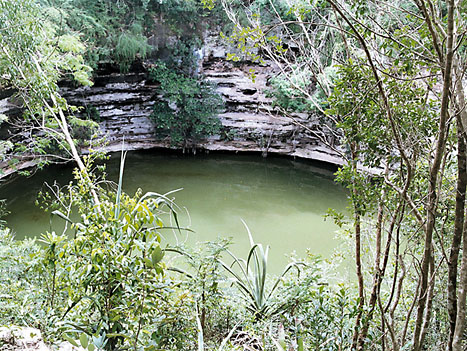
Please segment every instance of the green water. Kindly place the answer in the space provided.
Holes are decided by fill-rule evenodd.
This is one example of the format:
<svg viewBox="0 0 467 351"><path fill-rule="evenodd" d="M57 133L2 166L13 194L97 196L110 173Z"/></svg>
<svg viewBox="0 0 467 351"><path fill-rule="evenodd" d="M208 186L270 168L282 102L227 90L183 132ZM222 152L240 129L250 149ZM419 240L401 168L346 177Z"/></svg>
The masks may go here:
<svg viewBox="0 0 467 351"><path fill-rule="evenodd" d="M343 211L346 206L346 194L343 188L334 183L332 171L308 162L280 158L245 155L207 155L187 156L149 152L134 152L128 154L123 185L125 191L131 194L138 188L163 193L180 188L184 189L172 195L180 208L180 225L191 228L195 233L184 233L175 238L172 232L164 232L164 241L173 243L177 241L192 244L199 241L213 240L219 237L232 237L234 242L233 251L245 257L249 245L247 235L241 219L247 223L256 241L270 245L270 260L273 264L272 270L278 272L287 262L287 255L294 251L303 258L307 249L328 259L339 242L334 238L336 227L329 218L326 222L323 216L329 207ZM71 179L71 167L50 167L29 178L18 178L0 187L0 198L5 198L10 213L5 219L18 238L39 236L41 232L60 225L60 220L43 212L34 204L38 192L46 181L51 185L55 180L64 185ZM108 179L117 180L118 174L119 155L114 154L107 163Z"/></svg>

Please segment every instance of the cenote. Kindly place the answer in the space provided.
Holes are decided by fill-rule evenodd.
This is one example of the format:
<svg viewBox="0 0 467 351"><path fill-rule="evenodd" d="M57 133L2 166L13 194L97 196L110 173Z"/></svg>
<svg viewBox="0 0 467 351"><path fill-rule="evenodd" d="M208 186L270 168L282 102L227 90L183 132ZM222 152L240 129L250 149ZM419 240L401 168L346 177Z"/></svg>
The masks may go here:
<svg viewBox="0 0 467 351"><path fill-rule="evenodd" d="M178 188L184 188L171 195L179 207L180 225L194 231L175 235L172 231L163 231L162 243L184 242L189 245L222 237L233 237L233 251L243 257L247 254L249 246L247 233L241 219L245 221L253 234L255 241L271 247L269 257L271 272L278 273L288 260L287 255L296 252L297 257L305 257L307 250L328 259L339 243L335 236L336 226L331 219L325 220L324 216L329 207L344 212L347 203L345 190L333 181L333 169L320 164L275 157L263 158L259 155L207 154L191 156L151 151L127 153L123 186L125 192L132 194L140 187L143 191L154 191L162 194ZM0 198L6 199L10 214L5 218L9 227L15 232L16 238L39 237L41 233L61 225L59 218L44 212L35 204L38 192L43 188L44 182L51 184L56 181L63 186L71 180L72 166L51 166L29 178L19 177L3 185L0 189ZM106 163L108 179L117 181L119 168L119 154L113 154Z"/></svg>

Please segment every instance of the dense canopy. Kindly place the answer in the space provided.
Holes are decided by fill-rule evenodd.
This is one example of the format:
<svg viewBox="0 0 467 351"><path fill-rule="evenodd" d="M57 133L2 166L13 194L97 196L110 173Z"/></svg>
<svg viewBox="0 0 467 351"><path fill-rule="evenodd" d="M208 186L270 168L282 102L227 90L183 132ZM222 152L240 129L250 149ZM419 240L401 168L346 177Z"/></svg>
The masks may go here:
<svg viewBox="0 0 467 351"><path fill-rule="evenodd" d="M11 108L0 113L4 139L0 141L1 171L6 174L21 170L27 160L42 168L45 163L71 160L76 163L75 181L62 188L53 186L38 199L42 206L64 221L64 233L42 233L42 244L13 240L7 223L1 223L0 262L0 323L39 327L49 341L68 340L90 350L229 349L296 350L465 350L467 281L466 150L467 113L465 95L466 47L466 1L444 0L310 0L212 0L199 2L195 0L0 0L0 95ZM284 143L295 143L294 133L308 133L340 158L335 180L348 189L349 210L343 214L330 209L328 215L341 227L341 234L349 239L356 274L353 284L332 276L333 266L310 257L292 261L278 278L267 275L267 243L255 243L250 232L251 251L244 261L231 253L225 240L192 248L170 246L161 239L160 230L168 226L180 231L173 195L137 192L133 197L122 190L125 155L123 151L119 185L109 183L95 165L105 148L106 136L99 132L104 121L93 106L71 106L61 94L63 86L91 86L100 72L143 73L149 89L153 89L151 119L156 139L171 149L193 150L210 140L239 141L234 128L218 118L221 113L229 113L239 101L222 103L222 89L203 77L203 50L214 37L226 51L210 69L229 68L231 76L247 68L253 82L258 71L269 71L265 93L272 108L265 108L261 101L248 101L272 119L288 117L296 129ZM268 141L262 133L255 142L264 146ZM172 258L179 254L184 262L178 265ZM66 236L66 228L71 228L74 236Z"/></svg>

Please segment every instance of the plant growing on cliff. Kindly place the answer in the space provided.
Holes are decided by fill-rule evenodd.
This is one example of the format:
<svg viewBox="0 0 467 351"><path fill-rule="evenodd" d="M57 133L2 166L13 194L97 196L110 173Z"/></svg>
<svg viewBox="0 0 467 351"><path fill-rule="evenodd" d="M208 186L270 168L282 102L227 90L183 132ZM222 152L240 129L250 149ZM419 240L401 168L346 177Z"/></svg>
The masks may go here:
<svg viewBox="0 0 467 351"><path fill-rule="evenodd" d="M115 51L114 55L116 59L120 66L120 70L123 72L128 72L131 64L138 58L145 58L151 47L147 43L147 38L143 34L143 29L140 24L134 23L130 28L119 36L115 47Z"/></svg>
<svg viewBox="0 0 467 351"><path fill-rule="evenodd" d="M163 62L158 62L157 65L150 69L150 75L152 79L160 83L160 87L159 91L160 95L154 106L154 110L151 117L155 124L157 136L160 138L169 138L172 145L182 146L184 148L194 145L200 140L209 136L219 133L221 125L216 116L220 111L223 105L222 98L214 90L213 86L208 82L202 80L169 70Z"/></svg>

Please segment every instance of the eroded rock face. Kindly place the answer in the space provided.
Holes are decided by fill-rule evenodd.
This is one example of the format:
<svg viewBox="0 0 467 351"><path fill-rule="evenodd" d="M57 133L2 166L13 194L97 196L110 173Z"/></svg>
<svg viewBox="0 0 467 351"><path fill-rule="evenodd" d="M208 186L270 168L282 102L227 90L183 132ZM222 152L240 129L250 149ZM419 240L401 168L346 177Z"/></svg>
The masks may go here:
<svg viewBox="0 0 467 351"><path fill-rule="evenodd" d="M295 114L292 119L281 115L274 111L271 99L267 97L266 92L269 78L278 72L273 65L267 63L261 66L249 63L235 65L226 60L227 49L218 40L217 34L205 37L205 47L197 53L200 57L198 72L216 84L218 92L223 96L225 103L225 111L218 116L224 128L221 135L214 136L198 144L196 149L209 150L260 152L264 155L271 153L324 161L335 164L341 164L341 157L328 145L337 144L321 125L317 115ZM63 86L61 93L72 105L81 106L99 116L101 133L107 136L109 151L120 151L123 139L127 149L172 148L169 142L158 140L155 136L155 129L150 117L157 91L157 86L150 82L143 66L127 74L122 74L116 69L107 68L98 73L93 87ZM0 113L18 113L18 107L11 103L4 97L0 96ZM249 72L253 68L257 79L252 80Z"/></svg>
<svg viewBox="0 0 467 351"><path fill-rule="evenodd" d="M279 114L272 106L272 99L267 97L268 81L277 72L272 64L262 66L246 64L237 67L223 59L208 55L204 62L203 71L207 78L216 83L218 92L222 94L225 101L226 110L219 117L223 125L233 137L214 137L202 144L206 150L251 151L260 152L264 154L272 153L324 161L336 164L341 164L341 157L327 145L335 144L330 134L326 134L321 125L318 115L312 115L296 113L288 117ZM254 70L256 76L254 82L250 76L250 70Z"/></svg>
<svg viewBox="0 0 467 351"><path fill-rule="evenodd" d="M258 65L244 63L240 65L235 65L226 60L226 49L211 36L205 39L206 45L200 52L201 56L198 72L217 85L217 91L223 96L225 103L225 111L218 116L224 128L221 135L214 136L196 145L198 149L211 150L260 152L264 155L271 153L324 161L336 164L341 164L341 157L328 146L334 142L330 134L324 131L317 115L298 114L292 115L293 119L279 115L273 108L271 99L266 96L268 78L277 73L272 64ZM124 74L108 71L97 76L93 87L64 87L61 91L71 104L99 110L101 132L107 136L108 144L107 149L111 151L120 150L124 138L127 149L140 149L157 147L172 148L169 142L158 140L155 136L154 124L149 117L152 112L157 86L149 82L147 74L143 71L136 73ZM250 77L250 70L254 70L256 77L254 81Z"/></svg>
<svg viewBox="0 0 467 351"><path fill-rule="evenodd" d="M150 148L156 141L154 134L154 126L149 117L152 111L157 87L148 83L146 72L123 74L116 72L107 72L96 77L92 87L62 87L62 94L72 104L97 111L99 115L101 133L107 137L108 145L110 150L116 147L120 147L123 140L130 149Z"/></svg>

